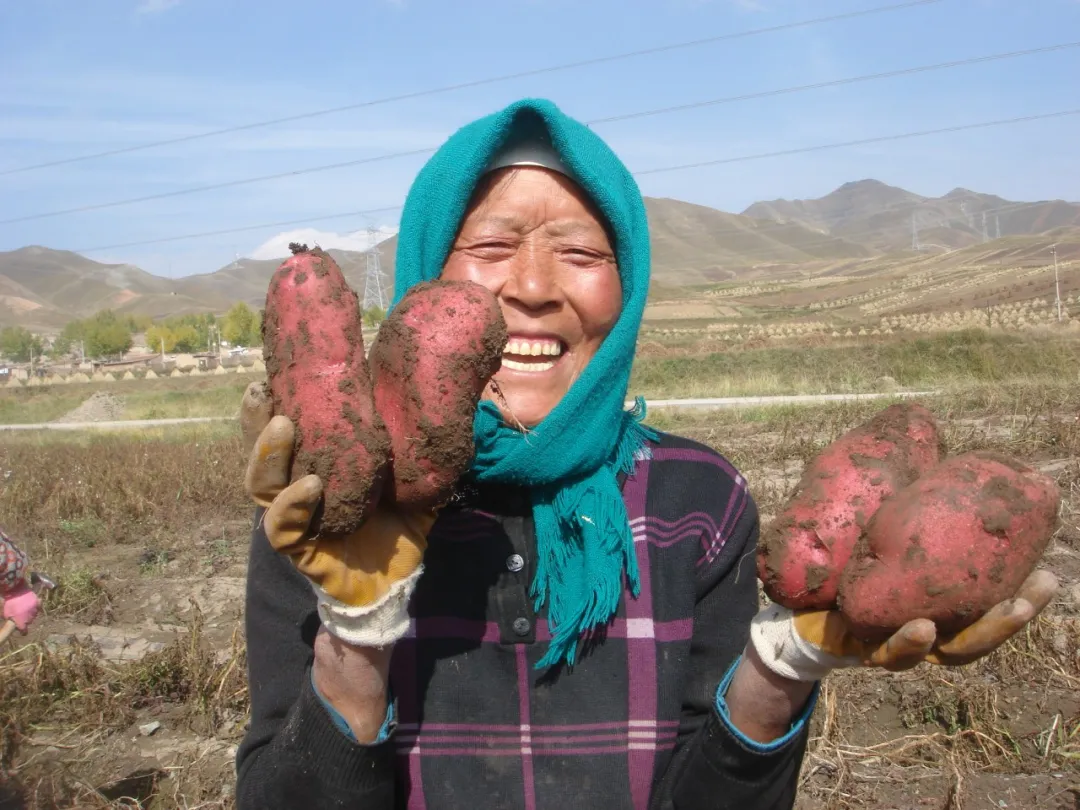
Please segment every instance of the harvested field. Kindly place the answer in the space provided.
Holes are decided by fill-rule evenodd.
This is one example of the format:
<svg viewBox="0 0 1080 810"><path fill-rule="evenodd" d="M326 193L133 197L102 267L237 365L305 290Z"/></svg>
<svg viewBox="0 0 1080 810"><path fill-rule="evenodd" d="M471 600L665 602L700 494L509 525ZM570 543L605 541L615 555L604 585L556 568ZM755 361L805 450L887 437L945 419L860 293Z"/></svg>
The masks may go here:
<svg viewBox="0 0 1080 810"><path fill-rule="evenodd" d="M0 657L0 807L62 808L151 807L156 808L231 808L234 749L243 732L247 709L241 617L250 508L241 490L242 457L234 425L162 433L21 435L6 438L0 450L0 510L10 531L23 540L37 567L59 579L42 619ZM830 678L815 719L798 810L845 808L1073 808L1080 791L1080 400L1076 385L994 385L953 391L925 403L939 416L950 452L984 448L1013 453L1055 476L1064 493L1063 523L1045 559L1065 585L1059 598L1030 631L984 662L960 671L922 666L905 674L842 672ZM804 463L826 443L886 404L880 402L792 408L655 415L653 424L704 441L729 455L747 475L766 521L790 492Z"/></svg>

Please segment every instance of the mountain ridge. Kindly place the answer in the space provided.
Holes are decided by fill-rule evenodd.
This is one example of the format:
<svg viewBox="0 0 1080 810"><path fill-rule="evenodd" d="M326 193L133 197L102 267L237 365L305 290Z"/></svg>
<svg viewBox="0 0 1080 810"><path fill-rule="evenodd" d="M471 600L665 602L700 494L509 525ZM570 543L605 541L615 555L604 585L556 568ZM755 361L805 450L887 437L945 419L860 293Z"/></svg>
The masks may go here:
<svg viewBox="0 0 1080 810"><path fill-rule="evenodd" d="M911 249L916 242L923 249L959 249L997 236L1036 235L1064 227L1080 226L1080 204L1056 199L1021 204L958 186L940 197L929 197L870 178L847 182L820 198L757 201L738 214L672 198L645 197L652 245L654 287L669 290L733 280L745 275L767 273L770 268L826 260L855 261ZM239 300L260 308L272 273L283 259L237 259L214 271L172 279L153 275L134 265L100 263L74 252L33 245L0 253L0 326L17 324L41 331L56 331L67 322L107 308L156 318L200 312L223 312ZM363 297L367 254L361 251L330 249L350 284ZM391 300L396 235L379 243L387 300Z"/></svg>

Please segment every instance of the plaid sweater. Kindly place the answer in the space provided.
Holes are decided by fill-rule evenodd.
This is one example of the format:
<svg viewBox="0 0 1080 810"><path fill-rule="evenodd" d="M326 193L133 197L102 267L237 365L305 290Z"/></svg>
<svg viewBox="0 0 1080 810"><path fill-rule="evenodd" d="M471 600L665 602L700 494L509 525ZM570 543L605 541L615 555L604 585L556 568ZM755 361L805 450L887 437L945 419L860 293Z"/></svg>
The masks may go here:
<svg viewBox="0 0 1080 810"><path fill-rule="evenodd" d="M621 486L634 534L642 587L636 599L627 594L602 637L591 638L573 669L535 670L550 635L543 612L535 613L528 592L534 566L534 544L527 493L494 487L467 489L441 514L430 535L424 573L411 600L411 632L395 646L391 672L392 707L380 741L362 746L313 688L309 674L318 621L313 591L285 558L274 553L260 529L253 533L246 608L252 720L237 755L239 810L302 808L468 808L650 808L772 810L792 807L815 696L787 735L765 746L742 736L728 720L724 692L749 636L749 622L758 609L755 560L759 514L742 476L717 452L682 438L663 435Z"/></svg>

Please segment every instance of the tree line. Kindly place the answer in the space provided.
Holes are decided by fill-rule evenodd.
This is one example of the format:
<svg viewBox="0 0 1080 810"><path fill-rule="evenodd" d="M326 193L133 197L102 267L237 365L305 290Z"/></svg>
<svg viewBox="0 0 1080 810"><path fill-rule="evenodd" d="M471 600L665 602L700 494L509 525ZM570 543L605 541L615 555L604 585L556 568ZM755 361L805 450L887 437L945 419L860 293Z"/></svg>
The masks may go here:
<svg viewBox="0 0 1080 810"><path fill-rule="evenodd" d="M69 322L49 345L39 336L20 326L9 326L0 330L0 356L15 362L27 362L31 359L46 356L57 362L69 357L98 359L121 356L132 348L135 334L144 334L147 346L154 350L168 353L218 350L224 342L231 346L253 346L261 344L261 313L240 301L221 317L210 313L173 316L156 321L145 315L118 314L111 310L104 310L90 317Z"/></svg>
<svg viewBox="0 0 1080 810"><path fill-rule="evenodd" d="M135 334L144 334L146 345L154 351L167 353L209 351L219 350L222 345L249 347L261 344L261 312L240 301L221 316L209 313L174 316L156 321L145 315L118 314L110 310L101 311L90 317L69 322L50 345L39 336L22 327L11 326L0 329L0 356L14 362L25 362L46 356L55 362L71 357L98 359L121 356L132 348ZM385 318L385 311L374 307L363 312L363 320L366 326L375 326Z"/></svg>

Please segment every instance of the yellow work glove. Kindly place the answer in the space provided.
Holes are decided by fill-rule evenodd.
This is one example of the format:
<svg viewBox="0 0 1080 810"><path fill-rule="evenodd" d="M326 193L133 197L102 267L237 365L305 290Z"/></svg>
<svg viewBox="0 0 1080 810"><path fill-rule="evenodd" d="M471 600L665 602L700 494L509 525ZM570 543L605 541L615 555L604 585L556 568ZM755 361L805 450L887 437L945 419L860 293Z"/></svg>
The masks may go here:
<svg viewBox="0 0 1080 810"><path fill-rule="evenodd" d="M824 678L831 670L856 666L879 667L894 671L909 669L923 662L947 666L957 666L969 663L991 653L1024 627L1048 605L1057 590L1057 580L1048 570L1037 570L1031 574L1012 598L998 604L973 624L958 633L938 638L934 623L928 619L918 619L907 623L883 643L867 643L852 636L840 611L811 610L793 611L774 603L761 610L752 622L751 641L762 660L773 672L792 680L813 682Z"/></svg>
<svg viewBox="0 0 1080 810"><path fill-rule="evenodd" d="M257 505L267 508L262 518L264 531L274 550L285 555L311 583L317 597L319 615L327 631L354 646L383 647L394 643L408 631L408 600L422 571L426 538L436 518L435 512L406 512L378 505L357 531L345 536L312 535L308 528L322 498L322 480L310 474L290 484L290 473L295 434L294 424L284 415L274 416L272 403L263 383L251 383L244 395L239 416L248 461L244 488Z"/></svg>

